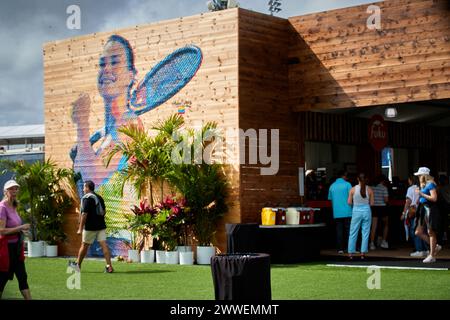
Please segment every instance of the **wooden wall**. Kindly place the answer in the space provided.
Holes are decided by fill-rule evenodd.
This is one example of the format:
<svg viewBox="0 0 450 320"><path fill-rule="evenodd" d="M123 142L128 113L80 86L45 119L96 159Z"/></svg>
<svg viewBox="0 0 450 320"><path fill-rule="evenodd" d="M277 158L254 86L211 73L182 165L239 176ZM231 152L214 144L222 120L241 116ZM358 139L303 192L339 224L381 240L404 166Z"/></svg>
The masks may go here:
<svg viewBox="0 0 450 320"><path fill-rule="evenodd" d="M166 56L176 49L192 43L201 48L203 55L202 65L191 82L172 98L162 105L140 117L147 129L154 120L166 117L178 111L173 102L187 100L192 102L192 107L186 111L185 118L188 125L197 125L207 121L217 121L219 128L238 128L238 8L176 19L109 32L91 34L80 37L46 43L43 48L44 60L44 72L46 144L46 157L55 160L61 167L72 167L72 162L69 156L70 149L76 142L76 129L71 120L71 105L81 93L88 93L91 98L91 105L89 125L91 133L104 126L104 103L97 89L98 61L107 38L113 34L119 34L129 41L134 51L136 67L138 71L137 79L142 80L147 72ZM225 249L226 240L224 230L224 223L228 221L240 221L239 192L239 165L231 163L227 168L227 175L231 183L230 211L220 224L216 242L221 250ZM76 207L67 217L66 229L69 234L69 241L63 248L62 254L75 255L80 244L80 237L75 234Z"/></svg>
<svg viewBox="0 0 450 320"><path fill-rule="evenodd" d="M298 179L299 153L297 122L297 115L291 112L288 102L288 72L287 57L289 41L289 25L287 20L240 9L239 14L239 125L243 130L254 129L280 129L279 158L280 167L277 175L261 175L260 169L262 165L241 164L240 173L240 194L241 222L261 223L261 208L266 205L273 206L288 206L295 203L299 203ZM250 151L248 138L245 143L246 153Z"/></svg>
<svg viewBox="0 0 450 320"><path fill-rule="evenodd" d="M299 62L289 67L290 99L292 107L298 111L302 110L356 107L424 100L450 98L450 3L446 0L392 0L374 3L381 8L381 30L369 30L365 25L370 14L366 12L369 4L289 18L293 33L289 50L289 60Z"/></svg>

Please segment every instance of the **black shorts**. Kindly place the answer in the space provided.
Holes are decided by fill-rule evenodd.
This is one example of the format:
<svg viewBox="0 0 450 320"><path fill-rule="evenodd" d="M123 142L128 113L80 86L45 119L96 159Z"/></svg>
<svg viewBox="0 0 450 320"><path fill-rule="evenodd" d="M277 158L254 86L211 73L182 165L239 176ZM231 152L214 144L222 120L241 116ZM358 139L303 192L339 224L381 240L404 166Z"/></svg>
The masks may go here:
<svg viewBox="0 0 450 320"><path fill-rule="evenodd" d="M437 205L433 203L431 204L420 204L417 211L418 211L418 225L421 226L427 226L427 228L433 230L434 232L438 232L441 231L441 219L439 209Z"/></svg>
<svg viewBox="0 0 450 320"><path fill-rule="evenodd" d="M389 213L388 211L388 207L386 206L373 206L371 207L372 213L372 217L375 218L379 218L388 217Z"/></svg>

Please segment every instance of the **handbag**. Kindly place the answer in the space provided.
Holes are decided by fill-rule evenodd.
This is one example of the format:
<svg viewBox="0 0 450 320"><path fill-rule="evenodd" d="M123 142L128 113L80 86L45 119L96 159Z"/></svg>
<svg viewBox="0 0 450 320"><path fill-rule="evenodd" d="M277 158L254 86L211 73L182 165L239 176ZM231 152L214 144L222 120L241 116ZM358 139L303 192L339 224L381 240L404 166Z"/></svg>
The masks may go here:
<svg viewBox="0 0 450 320"><path fill-rule="evenodd" d="M8 241L6 237L4 236L0 236L0 272L8 272L9 270L9 258Z"/></svg>
<svg viewBox="0 0 450 320"><path fill-rule="evenodd" d="M408 213L408 217L411 219L415 217L416 216L416 212L417 208L415 206L411 206L410 208L409 206Z"/></svg>

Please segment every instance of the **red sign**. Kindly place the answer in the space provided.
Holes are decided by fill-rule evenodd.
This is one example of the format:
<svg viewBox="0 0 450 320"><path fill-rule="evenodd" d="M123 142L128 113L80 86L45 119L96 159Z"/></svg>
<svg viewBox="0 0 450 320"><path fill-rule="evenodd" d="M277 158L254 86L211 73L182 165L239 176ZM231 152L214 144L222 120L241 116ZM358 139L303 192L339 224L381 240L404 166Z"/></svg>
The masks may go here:
<svg viewBox="0 0 450 320"><path fill-rule="evenodd" d="M381 115L373 115L369 122L368 131L368 137L369 141L375 150L380 151L387 145L388 141L388 134L387 125L384 119Z"/></svg>

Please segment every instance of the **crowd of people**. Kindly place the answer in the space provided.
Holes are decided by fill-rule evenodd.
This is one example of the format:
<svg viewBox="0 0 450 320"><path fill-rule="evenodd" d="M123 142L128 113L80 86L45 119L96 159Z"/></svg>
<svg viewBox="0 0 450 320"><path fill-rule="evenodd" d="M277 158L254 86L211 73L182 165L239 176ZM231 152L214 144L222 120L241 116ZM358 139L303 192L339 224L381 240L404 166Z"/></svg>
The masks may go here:
<svg viewBox="0 0 450 320"><path fill-rule="evenodd" d="M414 257L423 257L423 263L431 263L436 261L436 256L447 239L448 231L448 216L450 212L450 188L448 176L441 175L437 182L430 173L430 169L421 166L418 171L409 176L407 186L401 184L398 178L391 182L383 175L378 176L369 186L369 182L365 175L361 173L357 177L357 183L353 183L345 171L339 172L338 177L329 187L328 198L332 203L333 216L336 228L336 245L339 254L343 254L347 251L349 259L353 260L357 249L358 236L361 232L360 258L364 259L369 250L374 250L378 248L389 249L389 219L401 219L405 230L405 240L412 243L414 248L410 255ZM403 209L399 217L390 214L388 205L391 198L400 199L399 194L403 194L404 204Z"/></svg>

